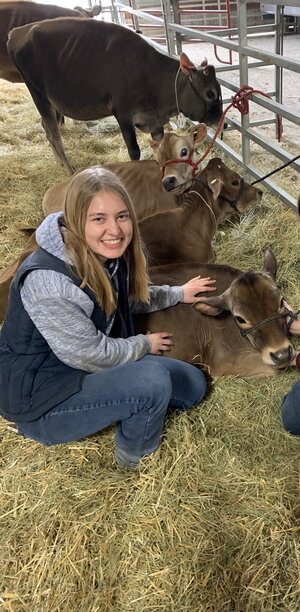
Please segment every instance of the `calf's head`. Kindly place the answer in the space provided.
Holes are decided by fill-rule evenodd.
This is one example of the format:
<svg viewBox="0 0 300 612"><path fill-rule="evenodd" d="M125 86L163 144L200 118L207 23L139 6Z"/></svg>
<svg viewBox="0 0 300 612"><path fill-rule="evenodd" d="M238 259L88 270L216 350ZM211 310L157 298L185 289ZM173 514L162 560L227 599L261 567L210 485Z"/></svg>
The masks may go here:
<svg viewBox="0 0 300 612"><path fill-rule="evenodd" d="M262 191L256 187L244 181L241 176L226 165L220 158L216 157L211 159L198 177L196 177L196 183L198 179L200 184L204 184L213 196L216 201L218 198L223 202L222 208L224 208L224 218L228 216L228 212L230 208L239 212L243 212L250 207L254 206L260 202L262 197Z"/></svg>
<svg viewBox="0 0 300 612"><path fill-rule="evenodd" d="M166 191L171 191L175 196L189 189L192 183L193 171L193 167L189 162L195 162L197 158L195 148L206 138L207 132L205 123L201 123L191 128L189 132L185 134L174 132L165 133L161 142L151 142L150 144L153 150L156 160L163 172L162 185Z"/></svg>
<svg viewBox="0 0 300 612"><path fill-rule="evenodd" d="M272 251L268 248L265 253L263 271L259 272L253 271L240 273L227 290L222 295L205 298L195 304L195 308L201 312L213 316L218 315L224 311L229 311L232 315L242 334L246 337L253 347L261 353L262 360L269 365L280 367L288 366L294 356L294 350L287 338L286 316L282 297L275 283L277 263Z"/></svg>

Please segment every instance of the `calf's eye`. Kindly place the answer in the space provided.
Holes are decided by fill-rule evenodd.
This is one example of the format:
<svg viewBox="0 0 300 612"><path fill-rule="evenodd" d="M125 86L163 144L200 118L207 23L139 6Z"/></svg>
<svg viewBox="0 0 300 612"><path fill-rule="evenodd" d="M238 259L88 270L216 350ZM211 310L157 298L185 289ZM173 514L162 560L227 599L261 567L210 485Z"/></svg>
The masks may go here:
<svg viewBox="0 0 300 612"><path fill-rule="evenodd" d="M187 156L188 152L186 148L182 148L184 149L181 149L180 153L180 157L184 157Z"/></svg>
<svg viewBox="0 0 300 612"><path fill-rule="evenodd" d="M241 324L245 324L246 322L243 318L239 316L235 316L234 318L237 322Z"/></svg>
<svg viewBox="0 0 300 612"><path fill-rule="evenodd" d="M232 185L234 186L238 186L239 185L239 181L238 180L234 180L233 182L232 180Z"/></svg>

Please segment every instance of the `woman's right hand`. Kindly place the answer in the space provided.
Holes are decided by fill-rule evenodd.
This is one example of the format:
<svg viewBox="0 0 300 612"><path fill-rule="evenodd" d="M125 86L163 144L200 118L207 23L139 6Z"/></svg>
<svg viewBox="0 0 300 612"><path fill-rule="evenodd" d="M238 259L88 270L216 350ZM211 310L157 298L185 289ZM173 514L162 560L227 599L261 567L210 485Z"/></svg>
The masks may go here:
<svg viewBox="0 0 300 612"><path fill-rule="evenodd" d="M172 339L173 334L166 332L160 332L154 333L148 332L146 335L151 344L150 354L155 355L162 355L162 352L170 351L174 343Z"/></svg>

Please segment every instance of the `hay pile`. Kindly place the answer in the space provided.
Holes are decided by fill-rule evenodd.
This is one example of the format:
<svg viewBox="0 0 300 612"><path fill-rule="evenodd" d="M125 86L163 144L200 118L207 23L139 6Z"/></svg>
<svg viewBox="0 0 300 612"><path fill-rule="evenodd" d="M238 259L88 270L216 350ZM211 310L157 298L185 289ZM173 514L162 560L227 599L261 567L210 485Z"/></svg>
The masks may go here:
<svg viewBox="0 0 300 612"><path fill-rule="evenodd" d="M300 441L286 434L281 427L279 410L282 396L298 378L298 374L292 370L273 379L256 380L223 378L213 380L211 393L201 405L185 414L174 415L167 421L161 446L155 455L145 459L139 472L124 470L113 463L113 428L80 442L50 448L20 438L1 420L1 539L0 609L10 612L268 612L275 611L296 612L300 605L299 568L299 463ZM39 117L24 86L0 82L0 221L1 239L0 268L4 268L18 253L26 239L17 231L20 226L38 224L42 219L41 201L44 191L55 182L65 177L64 171L57 166L40 126ZM261 207L240 219L232 219L223 225L224 236L218 235L216 247L217 261L239 266L244 269L261 268L263 248L267 243L272 247L279 261L278 283L289 302L299 308L299 221L295 214L266 192ZM113 119L89 126L67 120L63 135L67 154L75 167L127 159L123 143ZM299 179L292 170L286 169L277 180L296 196L300 190ZM146 157L150 155L146 137L138 136ZM267 154L259 154L261 167L269 170ZM231 142L239 137L231 133L224 137Z"/></svg>

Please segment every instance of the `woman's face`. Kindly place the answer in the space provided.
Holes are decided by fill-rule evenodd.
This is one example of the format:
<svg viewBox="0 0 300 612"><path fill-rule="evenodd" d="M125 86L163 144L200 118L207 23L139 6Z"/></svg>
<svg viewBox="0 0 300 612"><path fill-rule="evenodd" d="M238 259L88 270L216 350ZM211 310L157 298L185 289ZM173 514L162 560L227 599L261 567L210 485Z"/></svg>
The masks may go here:
<svg viewBox="0 0 300 612"><path fill-rule="evenodd" d="M123 199L118 194L111 192L99 191L92 199L88 208L87 217L85 228L85 235L86 241L92 251L106 259L110 259L117 258L123 255L131 241L133 233L133 228L132 223L128 209Z"/></svg>

